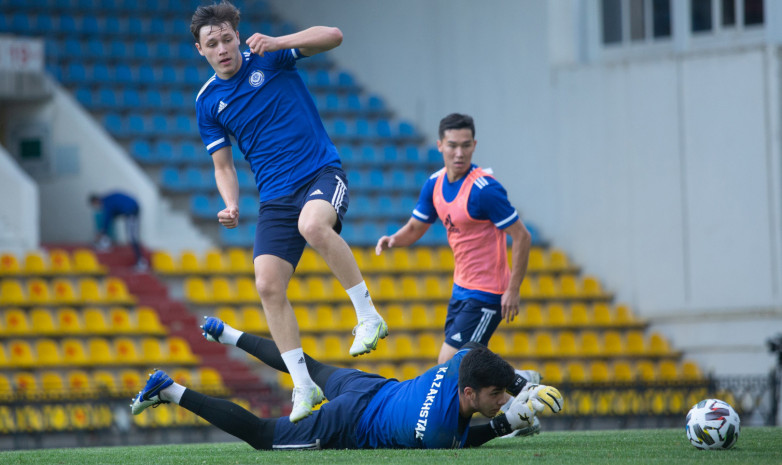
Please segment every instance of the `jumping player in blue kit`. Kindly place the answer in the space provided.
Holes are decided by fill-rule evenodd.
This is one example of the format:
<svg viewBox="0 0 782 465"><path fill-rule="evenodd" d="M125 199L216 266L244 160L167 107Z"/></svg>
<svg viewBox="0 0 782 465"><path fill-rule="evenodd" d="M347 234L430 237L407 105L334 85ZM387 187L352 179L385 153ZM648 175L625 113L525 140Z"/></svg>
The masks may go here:
<svg viewBox="0 0 782 465"><path fill-rule="evenodd" d="M325 130L313 100L296 69L296 61L340 46L343 34L336 28L318 26L288 35L273 38L256 32L246 40L249 50L241 52L238 30L240 11L227 1L221 3L198 7L192 18L190 29L196 41L196 47L214 69L215 75L206 81L196 98L196 114L201 138L214 163L216 184L226 207L216 215L225 228L236 228L240 217L238 206L239 189L231 148L232 137L253 171L260 198L253 253L256 284L271 333L294 383L291 421L296 422L311 414L312 408L323 400L323 394L311 377L304 362L298 325L285 291L307 243L321 255L350 297L358 315L350 354L355 356L370 352L388 333L388 327L373 305L369 292L349 246L339 235L349 201L346 180L337 151Z"/></svg>
<svg viewBox="0 0 782 465"><path fill-rule="evenodd" d="M314 379L323 389L329 401L310 416L293 425L288 418L260 418L231 402L201 394L176 383L162 371L154 371L131 405L132 414L136 415L160 403L175 403L258 449L294 449L447 448L476 447L492 439L532 425L536 415L547 407L556 413L562 409L563 399L557 388L529 383L506 362L483 345L471 342L458 351L448 362L435 366L416 378L403 382L356 370L323 364L305 354L307 366ZM200 328L208 340L238 347L275 369L286 372L285 365L273 341L236 330L217 318L208 318ZM492 419L486 424L471 427L470 420L475 412ZM505 413L497 414L508 399L508 393L516 396Z"/></svg>

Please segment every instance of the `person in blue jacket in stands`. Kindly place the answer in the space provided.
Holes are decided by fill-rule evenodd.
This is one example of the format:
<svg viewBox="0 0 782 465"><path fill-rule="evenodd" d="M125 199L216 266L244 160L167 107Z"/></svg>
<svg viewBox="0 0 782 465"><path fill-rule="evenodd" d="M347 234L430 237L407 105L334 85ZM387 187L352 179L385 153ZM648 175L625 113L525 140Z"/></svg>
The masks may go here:
<svg viewBox="0 0 782 465"><path fill-rule="evenodd" d="M100 195L95 193L89 194L89 204L100 213L97 223L97 232L95 242L97 250L106 250L111 246L112 240L109 233L116 219L122 217L126 226L127 238L133 249L135 256L137 270L147 270L148 262L143 255L139 236L139 218L140 208L138 203L133 197L118 191Z"/></svg>

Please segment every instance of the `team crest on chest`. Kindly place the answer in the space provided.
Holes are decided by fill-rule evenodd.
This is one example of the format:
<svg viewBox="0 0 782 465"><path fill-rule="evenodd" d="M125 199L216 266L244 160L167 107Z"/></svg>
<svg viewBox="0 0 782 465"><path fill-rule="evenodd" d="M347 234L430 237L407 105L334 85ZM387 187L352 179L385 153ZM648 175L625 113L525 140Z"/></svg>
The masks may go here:
<svg viewBox="0 0 782 465"><path fill-rule="evenodd" d="M259 86L264 82L264 77L265 79L263 72L259 70L256 70L251 73L249 80L249 84L254 87L258 87Z"/></svg>

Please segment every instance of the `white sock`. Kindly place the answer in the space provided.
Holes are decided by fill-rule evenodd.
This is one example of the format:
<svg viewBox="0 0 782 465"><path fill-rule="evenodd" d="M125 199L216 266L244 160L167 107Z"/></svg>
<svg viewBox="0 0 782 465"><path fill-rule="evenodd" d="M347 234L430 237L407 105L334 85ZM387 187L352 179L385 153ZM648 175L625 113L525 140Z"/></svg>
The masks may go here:
<svg viewBox="0 0 782 465"><path fill-rule="evenodd" d="M168 401L178 405L186 389L185 387L177 383L173 383L173 384L165 388L160 391L159 396L163 400Z"/></svg>
<svg viewBox="0 0 782 465"><path fill-rule="evenodd" d="M374 307L367 287L365 281L362 282L346 290L351 300L356 311L357 319L359 323L367 319L380 318L380 316Z"/></svg>
<svg viewBox="0 0 782 465"><path fill-rule="evenodd" d="M313 385L315 384L311 378L308 371L304 357L303 348L297 348L285 352L281 354L283 360L293 380L294 386L302 386Z"/></svg>
<svg viewBox="0 0 782 465"><path fill-rule="evenodd" d="M243 332L232 327L225 323L224 324L224 329L222 334L218 337L220 343L230 345L236 346L238 340L243 333Z"/></svg>

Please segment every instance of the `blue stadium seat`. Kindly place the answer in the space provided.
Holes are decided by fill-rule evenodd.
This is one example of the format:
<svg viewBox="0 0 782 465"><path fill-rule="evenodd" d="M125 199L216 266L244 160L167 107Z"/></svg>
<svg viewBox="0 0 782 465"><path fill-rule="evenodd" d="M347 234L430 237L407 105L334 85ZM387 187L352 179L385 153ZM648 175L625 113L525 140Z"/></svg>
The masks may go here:
<svg viewBox="0 0 782 465"><path fill-rule="evenodd" d="M131 154L133 158L140 162L149 164L154 162L154 155L151 148L149 143L145 140L141 139L136 139L131 142L130 149Z"/></svg>
<svg viewBox="0 0 782 465"><path fill-rule="evenodd" d="M159 80L156 81L168 86L176 84L180 82L178 77L179 73L176 67L171 65L163 65L160 70L161 75Z"/></svg>
<svg viewBox="0 0 782 465"><path fill-rule="evenodd" d="M360 147L359 157L358 159L362 164L366 164L370 165L378 163L381 159L377 152L376 147L373 145L365 144Z"/></svg>
<svg viewBox="0 0 782 465"><path fill-rule="evenodd" d="M46 38L44 44L44 52L46 57L48 61L57 61L62 58L62 52L61 41L50 38ZM1 19L5 16L0 15L0 31L4 31L8 29L3 24L4 19Z"/></svg>
<svg viewBox="0 0 782 465"><path fill-rule="evenodd" d="M128 59L129 55L126 43L124 41L117 39L111 41L108 45L108 51L109 56L115 59L121 60Z"/></svg>
<svg viewBox="0 0 782 465"><path fill-rule="evenodd" d="M427 154L427 162L430 163L442 163L443 159L441 154L436 147L432 147L428 149Z"/></svg>
<svg viewBox="0 0 782 465"><path fill-rule="evenodd" d="M395 203L390 195L380 195L376 200L375 208L378 213L380 217L387 218L391 218L396 210Z"/></svg>
<svg viewBox="0 0 782 465"><path fill-rule="evenodd" d="M223 245L229 247L248 247L252 245L254 240L254 225L248 226L244 224L240 224L238 228L229 229L222 227L219 228L220 239Z"/></svg>
<svg viewBox="0 0 782 465"><path fill-rule="evenodd" d="M60 50L62 54L62 58L68 60L72 60L79 59L83 57L83 51L81 42L75 38L69 37L62 41L62 46Z"/></svg>
<svg viewBox="0 0 782 465"><path fill-rule="evenodd" d="M343 110L353 113L358 113L362 111L362 106L360 98L358 94L354 93L349 93L344 97Z"/></svg>
<svg viewBox="0 0 782 465"><path fill-rule="evenodd" d="M173 129L176 134L183 135L193 135L197 133L194 120L191 117L183 115L178 115L175 119L175 124Z"/></svg>
<svg viewBox="0 0 782 465"><path fill-rule="evenodd" d="M322 88L325 88L331 85L329 72L325 70L317 70L315 73L314 80L311 85Z"/></svg>
<svg viewBox="0 0 782 465"><path fill-rule="evenodd" d="M180 90L176 89L172 89L168 95L168 105L175 109L192 109L193 103L186 100L184 94Z"/></svg>
<svg viewBox="0 0 782 465"><path fill-rule="evenodd" d="M52 64L47 64L46 66L46 70L56 81L63 82L63 71L61 67L60 66L56 66Z"/></svg>
<svg viewBox="0 0 782 465"><path fill-rule="evenodd" d="M400 121L398 127L398 133L400 137L411 137L415 136L415 129L411 122L405 121Z"/></svg>
<svg viewBox="0 0 782 465"><path fill-rule="evenodd" d="M351 217L357 216L360 217L365 217L374 216L377 212L375 205L371 202L369 197L365 195L355 196L350 202L349 208L351 212Z"/></svg>
<svg viewBox="0 0 782 465"><path fill-rule="evenodd" d="M33 28L28 14L19 12L13 14L10 21L9 28L10 32L23 35L29 35L33 33Z"/></svg>
<svg viewBox="0 0 782 465"><path fill-rule="evenodd" d="M124 131L124 125L121 116L115 113L107 113L103 119L103 126L107 131L113 135L121 135Z"/></svg>
<svg viewBox="0 0 782 465"><path fill-rule="evenodd" d="M353 89L357 87L355 80L351 74L343 71L338 73L336 81L337 86L343 89Z"/></svg>
<svg viewBox="0 0 782 465"><path fill-rule="evenodd" d="M207 76L202 76L199 70L196 66L186 66L184 69L184 83L198 85L203 84L207 80Z"/></svg>
<svg viewBox="0 0 782 465"><path fill-rule="evenodd" d="M74 91L74 96L79 103L83 106L87 108L92 107L93 103L92 92L87 88L83 87L79 87Z"/></svg>
<svg viewBox="0 0 782 465"><path fill-rule="evenodd" d="M393 136L390 123L387 119L381 117L376 123L376 133L378 137L385 138L389 138Z"/></svg>
<svg viewBox="0 0 782 465"><path fill-rule="evenodd" d="M416 188L420 191L424 184L433 173L419 169L417 169L413 174L414 185L418 187Z"/></svg>
<svg viewBox="0 0 782 465"><path fill-rule="evenodd" d="M94 104L97 108L102 109L113 109L117 106L115 92L112 88L106 87L100 87L97 92L97 95Z"/></svg>
<svg viewBox="0 0 782 465"><path fill-rule="evenodd" d="M359 190L365 187L364 183L364 179L367 175L360 170L353 169L348 171L346 175L348 183L351 189L355 189Z"/></svg>
<svg viewBox="0 0 782 465"><path fill-rule="evenodd" d="M78 34L81 28L79 22L76 17L69 14L64 13L59 16L59 33L68 36L70 36Z"/></svg>
<svg viewBox="0 0 782 465"><path fill-rule="evenodd" d="M82 20L82 33L89 37L95 37L100 35L104 32L99 22L97 17L92 15L85 15Z"/></svg>
<svg viewBox="0 0 782 465"><path fill-rule="evenodd" d="M352 146L347 145L343 145L338 147L338 151L341 159L343 163L350 164L356 161L354 152Z"/></svg>
<svg viewBox="0 0 782 465"><path fill-rule="evenodd" d="M256 187L255 181L254 177L249 169L244 169L240 167L237 167L237 177L240 190L245 191L253 191Z"/></svg>
<svg viewBox="0 0 782 465"><path fill-rule="evenodd" d="M384 170L377 168L372 168L369 173L369 187L375 189L388 188L393 186L386 183L384 174Z"/></svg>
<svg viewBox="0 0 782 465"><path fill-rule="evenodd" d="M259 199L257 194L244 194L240 195L239 202L239 211L244 213L245 216L249 214L257 213L259 209Z"/></svg>
<svg viewBox="0 0 782 465"><path fill-rule="evenodd" d="M104 18L103 22L103 26L100 32L104 35L109 36L119 35L123 29L123 25L121 23L127 19L121 18L113 15L109 15Z"/></svg>
<svg viewBox="0 0 782 465"><path fill-rule="evenodd" d="M86 71L85 66L78 62L70 62L67 66L64 75L63 74L64 81L68 83L81 84L85 83L87 80L87 75Z"/></svg>
<svg viewBox="0 0 782 465"><path fill-rule="evenodd" d="M147 124L148 130L152 133L160 135L169 135L172 128L170 127L169 120L165 115L161 114L155 114L147 118Z"/></svg>
<svg viewBox="0 0 782 465"><path fill-rule="evenodd" d="M52 15L46 14L39 14L35 19L33 27L33 33L37 35L41 35L45 36L50 34L57 29L55 25L55 19Z"/></svg>
<svg viewBox="0 0 782 465"><path fill-rule="evenodd" d="M344 137L348 135L348 126L346 121L342 119L334 119L332 122L330 131L329 132L330 135L336 137Z"/></svg>
<svg viewBox="0 0 782 465"><path fill-rule="evenodd" d="M144 117L140 115L136 114L131 114L127 116L126 123L126 135L135 136L141 136L146 135L147 128L153 127L151 124L146 122Z"/></svg>
<svg viewBox="0 0 782 465"><path fill-rule="evenodd" d="M396 164L399 160L399 154L396 146L390 144L383 147L383 154L382 159L383 163L388 164Z"/></svg>
<svg viewBox="0 0 782 465"><path fill-rule="evenodd" d="M418 198L416 195L403 195L396 201L396 207L394 211L400 216L404 216L408 217L412 215L412 213L416 206Z"/></svg>
<svg viewBox="0 0 782 465"><path fill-rule="evenodd" d="M112 73L108 66L105 63L99 62L93 65L90 69L90 81L95 84L99 85L112 83L114 80Z"/></svg>
<svg viewBox="0 0 782 465"><path fill-rule="evenodd" d="M366 106L370 112L380 112L385 111L385 105L381 97L374 95L369 95Z"/></svg>
<svg viewBox="0 0 782 465"><path fill-rule="evenodd" d="M404 150L403 160L408 163L418 163L420 160L420 155L418 147L413 145L407 145Z"/></svg>
<svg viewBox="0 0 782 465"><path fill-rule="evenodd" d="M87 41L85 48L86 52L85 56L91 59L99 59L105 55L104 46L104 41L96 38L92 38Z"/></svg>
<svg viewBox="0 0 782 465"><path fill-rule="evenodd" d="M195 144L191 142L184 142L178 145L175 155L175 161L182 164L193 165L201 164L200 156L202 155L200 144Z"/></svg>
<svg viewBox="0 0 782 465"><path fill-rule="evenodd" d="M124 88L121 93L121 100L122 104L125 108L133 110L140 108L142 104L141 97L139 93L136 89L132 88Z"/></svg>
<svg viewBox="0 0 782 465"><path fill-rule="evenodd" d="M353 135L364 139L368 139L372 136L369 122L366 118L360 117L355 119Z"/></svg>
<svg viewBox="0 0 782 465"><path fill-rule="evenodd" d="M164 36L173 32L165 28L168 26L166 21L162 17L158 16L152 16L149 20L149 26L150 32L156 36ZM163 3L162 1L156 1L155 3L159 5ZM161 41L160 43L167 43ZM159 55L158 58L162 58Z"/></svg>
<svg viewBox="0 0 782 465"><path fill-rule="evenodd" d="M160 184L165 189L177 192L182 192L188 189L177 168L172 166L165 166L160 173Z"/></svg>
<svg viewBox="0 0 782 465"><path fill-rule="evenodd" d="M150 58L149 44L144 40L137 40L132 43L132 52L131 54L132 58L139 60L146 60Z"/></svg>
<svg viewBox="0 0 782 465"><path fill-rule="evenodd" d="M169 43L164 41L160 41L155 44L153 50L153 55L155 59L162 60L169 60L173 58L173 53L171 47Z"/></svg>
<svg viewBox="0 0 782 465"><path fill-rule="evenodd" d="M138 67L139 74L138 77L140 83L147 86L152 85L158 83L157 76L153 67L148 65L143 65Z"/></svg>
<svg viewBox="0 0 782 465"><path fill-rule="evenodd" d="M143 93L141 106L146 109L154 111L161 110L163 107L162 97L160 92L154 88L150 88Z"/></svg>
<svg viewBox="0 0 782 465"><path fill-rule="evenodd" d="M176 54L177 58L189 60L190 59L200 58L196 49L193 44L193 39L188 41L183 41L178 43L177 48ZM183 24L182 27L178 26L174 27L170 26L168 30L171 31L187 30L186 24Z"/></svg>
<svg viewBox="0 0 782 465"><path fill-rule="evenodd" d="M325 102L324 109L331 111L340 111L340 101L339 96L335 93L327 93L325 96Z"/></svg>
<svg viewBox="0 0 782 465"><path fill-rule="evenodd" d="M128 65L124 63L120 63L114 67L114 81L121 84L134 84L135 82L134 74L132 68Z"/></svg>
<svg viewBox="0 0 782 465"><path fill-rule="evenodd" d="M173 162L175 158L174 150L173 146L171 142L167 140L160 140L155 143L154 149L154 158L157 162L168 163Z"/></svg>
<svg viewBox="0 0 782 465"><path fill-rule="evenodd" d="M201 218L214 218L220 209L221 208L214 208L213 204L210 197L204 194L195 194L190 197L190 211L192 215Z"/></svg>

